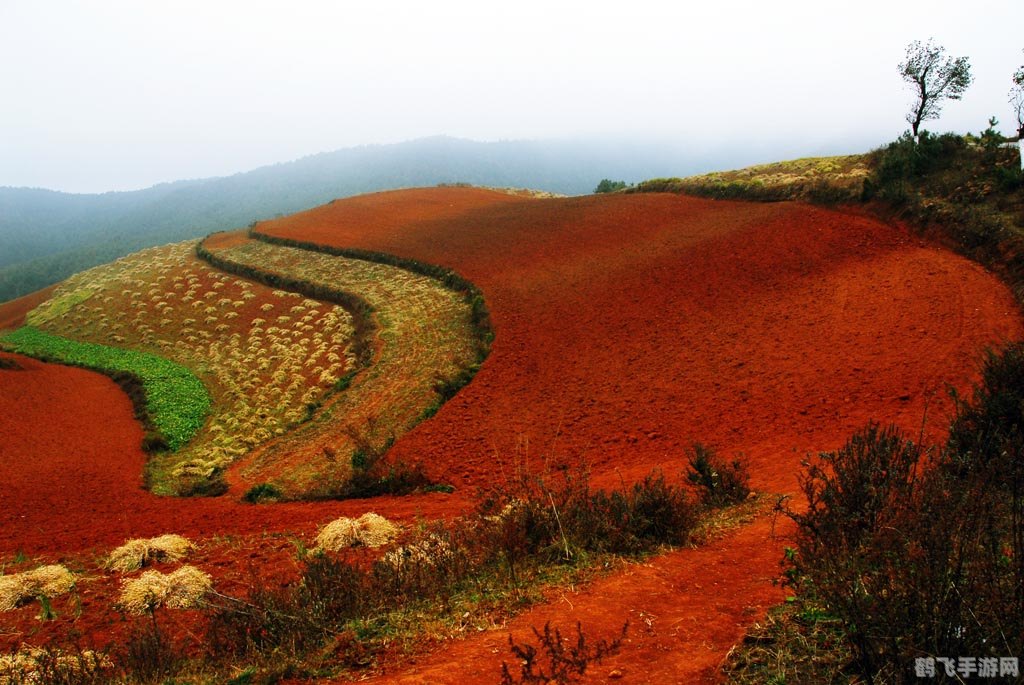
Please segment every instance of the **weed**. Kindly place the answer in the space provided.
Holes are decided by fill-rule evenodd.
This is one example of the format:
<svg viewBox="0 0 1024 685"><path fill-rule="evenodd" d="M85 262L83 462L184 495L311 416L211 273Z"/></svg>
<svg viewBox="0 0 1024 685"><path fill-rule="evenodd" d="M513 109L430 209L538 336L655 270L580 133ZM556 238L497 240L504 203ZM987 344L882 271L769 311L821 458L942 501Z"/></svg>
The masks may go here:
<svg viewBox="0 0 1024 685"><path fill-rule="evenodd" d="M576 626L576 640L567 644L557 628L552 629L550 623L545 624L543 631L532 628L538 647L524 642L517 644L509 635L510 651L521 662L516 676L504 661L501 670L501 685L563 683L578 682L591 664L598 663L607 656L617 653L628 630L628 621L619 635L611 640L602 640L593 645L588 644L579 622Z"/></svg>
<svg viewBox="0 0 1024 685"><path fill-rule="evenodd" d="M148 683L161 681L175 672L182 660L177 648L161 630L158 625L155 613L151 613L148 620L144 620L137 623L122 647L118 659L124 670L139 682Z"/></svg>
<svg viewBox="0 0 1024 685"><path fill-rule="evenodd" d="M714 508L742 502L750 495L749 476L743 464L737 459L727 463L719 458L712 449L698 442L693 444L687 453L690 470L687 476L689 481L701 488L702 501L710 508Z"/></svg>

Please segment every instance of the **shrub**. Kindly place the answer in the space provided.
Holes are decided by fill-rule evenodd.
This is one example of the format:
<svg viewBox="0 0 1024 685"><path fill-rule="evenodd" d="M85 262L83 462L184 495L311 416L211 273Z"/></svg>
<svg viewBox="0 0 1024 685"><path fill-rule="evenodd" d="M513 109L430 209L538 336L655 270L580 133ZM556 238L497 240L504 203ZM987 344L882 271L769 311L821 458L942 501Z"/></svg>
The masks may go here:
<svg viewBox="0 0 1024 685"><path fill-rule="evenodd" d="M293 653L306 649L323 639L324 631L306 621L302 609L295 601L295 592L289 588L269 587L262 581L254 581L245 600L223 600L211 616L206 632L205 642L208 648L208 655L212 660L230 662L236 657L270 652L282 647Z"/></svg>
<svg viewBox="0 0 1024 685"><path fill-rule="evenodd" d="M504 661L501 670L501 685L558 683L562 684L578 682L591 664L600 662L604 657L617 653L628 629L628 621L623 627L620 635L610 641L602 640L592 646L588 644L578 621L576 627L576 641L568 644L557 629L552 629L550 623L545 624L543 631L532 629L538 643L537 647L527 643L516 644L510 634L509 639L510 650L521 663L516 676Z"/></svg>
<svg viewBox="0 0 1024 685"><path fill-rule="evenodd" d="M251 487L243 496L243 501L254 504L261 503L278 501L282 498L283 494L278 487L270 483L261 483Z"/></svg>
<svg viewBox="0 0 1024 685"><path fill-rule="evenodd" d="M125 671L137 681L142 683L159 682L176 671L183 658L175 646L159 628L153 615L150 620L135 626L120 651L119 660Z"/></svg>
<svg viewBox="0 0 1024 685"><path fill-rule="evenodd" d="M485 545L503 556L512 574L519 559L536 556L548 562L571 561L580 553L599 552L634 554L650 551L662 544L681 544L687 541L697 519L697 510L682 488L668 484L662 474L652 474L624 491L594 491L590 488L588 473L580 471L564 473L553 485L542 478L522 478L504 490L491 494L481 502L484 529L490 537Z"/></svg>
<svg viewBox="0 0 1024 685"><path fill-rule="evenodd" d="M1015 447L1021 444L1024 427L1024 343L1019 342L1009 346L1000 352L989 351L986 356L981 379L969 401L956 396L956 414L950 430L949 444L954 461L963 469L978 469L990 464L1007 476L1017 476L1024 465L1014 454ZM1014 482L1007 478L1006 483Z"/></svg>
<svg viewBox="0 0 1024 685"><path fill-rule="evenodd" d="M737 458L728 463L719 458L712 449L699 443L694 443L688 451L688 462L690 469L687 475L689 481L701 488L702 502L709 508L721 507L742 502L750 495L749 475L741 462Z"/></svg>
<svg viewBox="0 0 1024 685"><path fill-rule="evenodd" d="M371 459L367 467L355 469L347 480L334 488L313 493L314 498L346 499L355 498L369 498L384 495L402 495L424 491L437 485L428 477L422 463L397 462L392 464L386 464L378 458Z"/></svg>
<svg viewBox="0 0 1024 685"><path fill-rule="evenodd" d="M818 597L827 610L841 619L861 673L870 681L880 676L909 682L914 658L923 655L970 655L980 658L1019 653L1024 647L1024 444L1021 429L1024 359L1020 343L987 357L982 380L970 401L957 398L957 411L947 444L933 458L895 429L871 425L854 435L843 449L823 456L820 464L810 466L802 487L809 503L806 512L788 512L798 525L796 553L789 559L791 582L809 597Z"/></svg>
<svg viewBox="0 0 1024 685"><path fill-rule="evenodd" d="M624 189L628 186L624 181L613 181L609 179L602 179L596 187L594 191L594 194L609 193Z"/></svg>

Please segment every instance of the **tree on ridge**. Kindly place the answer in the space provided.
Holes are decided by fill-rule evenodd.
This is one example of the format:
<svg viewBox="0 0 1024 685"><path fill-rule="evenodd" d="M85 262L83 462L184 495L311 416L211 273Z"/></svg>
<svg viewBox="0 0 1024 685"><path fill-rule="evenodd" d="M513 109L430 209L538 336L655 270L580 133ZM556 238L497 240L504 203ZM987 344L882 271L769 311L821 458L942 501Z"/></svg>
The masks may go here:
<svg viewBox="0 0 1024 685"><path fill-rule="evenodd" d="M911 111L907 114L906 121L911 124L913 136L918 139L921 122L938 118L943 100L959 100L973 80L970 70L970 65L967 57L954 58L946 55L945 47L935 45L930 38L925 44L915 40L909 44L906 51L906 59L898 65L901 76L914 89L916 98Z"/></svg>

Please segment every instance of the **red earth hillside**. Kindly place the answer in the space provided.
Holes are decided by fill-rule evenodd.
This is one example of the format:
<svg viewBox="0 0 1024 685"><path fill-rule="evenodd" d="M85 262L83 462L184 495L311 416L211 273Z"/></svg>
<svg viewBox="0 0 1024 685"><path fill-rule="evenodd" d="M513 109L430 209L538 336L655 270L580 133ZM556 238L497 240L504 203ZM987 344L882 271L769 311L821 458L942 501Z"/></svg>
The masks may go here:
<svg viewBox="0 0 1024 685"><path fill-rule="evenodd" d="M0 552L5 560L21 549L38 559L115 546L128 537L174 532L199 539L295 530L301 539L335 515L371 510L403 520L449 516L465 508L475 487L498 483L518 469L587 463L597 485L614 486L660 468L675 476L690 442L702 441L726 455L744 454L756 490L795 493L801 458L837 446L870 418L918 431L926 414L930 433L941 435L948 410L945 388L969 385L984 347L1021 337L1024 327L1010 292L986 271L905 231L862 216L791 203L761 204L710 201L671 195L619 195L537 200L466 187L385 192L350 199L257 226L259 232L323 244L378 250L453 268L482 288L492 313L496 337L491 354L475 378L434 416L398 440L387 457L423 461L433 477L457 486L456 493L361 502L251 506L228 500L159 500L139 488L143 456L129 404L112 383L87 372L25 361L25 370L0 371ZM531 612L510 625L519 639L544 620L579 620L596 637L613 634L627 617L661 616L631 639L615 662L627 682L690 682L714 677L715 665L779 592L770 586L783 542L768 537L769 523L760 520L704 549L679 551ZM494 682L508 633L499 631L468 639L414 666L390 665L385 680L415 682ZM237 589L245 561L259 556L237 539L216 578ZM104 595L88 601L81 617L45 630L102 631ZM23 634L35 634L34 609L25 609ZM450 669L449 656L473 669Z"/></svg>
<svg viewBox="0 0 1024 685"><path fill-rule="evenodd" d="M457 205L488 191L468 189L423 189L361 196L257 226L260 233L333 245L378 250L450 267L483 288L497 335L490 357L471 385L393 448L393 457L422 459L457 485L493 482L522 461L587 462L598 475L638 477L656 466L677 471L685 447L696 440L728 453L743 451L751 466L757 489L791 492L804 454L838 446L850 432L871 419L896 422L916 431L930 402L929 419L942 429L946 383L965 385L984 347L1021 335L1021 321L1010 293L980 267L874 219L792 203L760 204L714 201L669 195L619 195L497 203L437 219L432 209L447 199ZM407 207L416 200L429 210L417 221ZM403 211L393 216L387 208L396 203Z"/></svg>

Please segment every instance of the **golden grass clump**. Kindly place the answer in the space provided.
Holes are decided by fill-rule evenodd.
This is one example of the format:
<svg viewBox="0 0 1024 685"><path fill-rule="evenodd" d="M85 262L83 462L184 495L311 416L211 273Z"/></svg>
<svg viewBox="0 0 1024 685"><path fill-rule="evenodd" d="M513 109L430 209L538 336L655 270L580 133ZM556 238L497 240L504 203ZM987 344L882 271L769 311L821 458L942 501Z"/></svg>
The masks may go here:
<svg viewBox="0 0 1024 685"><path fill-rule="evenodd" d="M196 607L205 595L212 590L212 579L208 574L193 566L186 565L169 574L165 574L154 570L146 571L137 578L125 580L122 585L121 595L118 604L125 612L133 614L144 614L161 607L180 609Z"/></svg>
<svg viewBox="0 0 1024 685"><path fill-rule="evenodd" d="M162 561L176 562L184 559L194 546L190 541L181 536L173 534L167 534L148 539L131 539L110 554L105 564L106 568L122 573L137 570L153 562Z"/></svg>
<svg viewBox="0 0 1024 685"><path fill-rule="evenodd" d="M399 571L413 569L417 567L431 567L436 566L438 562L452 555L451 545L445 540L433 533L423 538L392 550L385 554L381 561Z"/></svg>
<svg viewBox="0 0 1024 685"><path fill-rule="evenodd" d="M18 685L44 682L44 674L61 678L60 682L65 682L64 677L69 682L79 682L73 678L80 674L93 675L112 667L112 663L106 655L90 650L84 650L71 655L56 650L39 648L23 645L16 653L0 655L0 685Z"/></svg>
<svg viewBox="0 0 1024 685"><path fill-rule="evenodd" d="M385 518L372 512L368 512L357 519L342 517L329 523L321 529L316 539L317 549L329 551L338 551L345 548L360 545L374 548L382 546L394 540L400 529Z"/></svg>
<svg viewBox="0 0 1024 685"><path fill-rule="evenodd" d="M0 576L0 611L9 611L16 608L33 599L43 596L50 598L70 592L73 588L75 583L73 574L65 567L61 565L46 565L33 570L11 575Z"/></svg>

